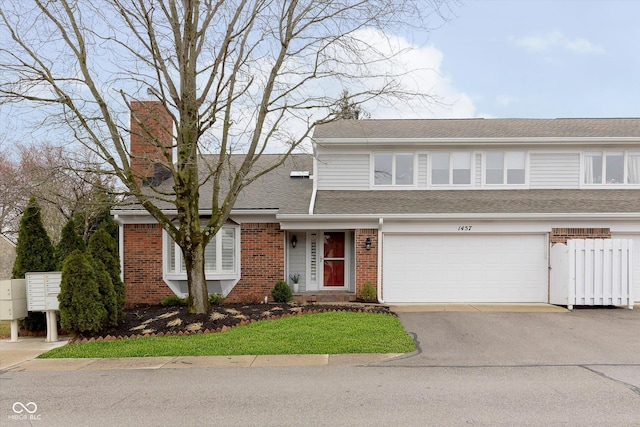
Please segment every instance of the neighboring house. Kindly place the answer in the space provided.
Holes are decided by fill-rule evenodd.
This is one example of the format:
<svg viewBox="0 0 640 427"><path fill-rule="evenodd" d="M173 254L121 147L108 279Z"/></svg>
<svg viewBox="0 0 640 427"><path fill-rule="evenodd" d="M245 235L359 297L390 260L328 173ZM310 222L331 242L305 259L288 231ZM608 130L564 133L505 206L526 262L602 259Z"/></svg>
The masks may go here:
<svg viewBox="0 0 640 427"><path fill-rule="evenodd" d="M16 251L15 244L6 237L0 233L0 280L10 279L12 275L12 271L16 256Z"/></svg>
<svg viewBox="0 0 640 427"><path fill-rule="evenodd" d="M208 279L210 292L223 292L230 301L263 300L277 280L300 274L300 293L308 295L353 296L366 281L377 287L380 301L391 303L414 302L549 302L549 245L572 238L632 238L635 245L634 296L640 302L640 119L431 119L427 120L344 120L316 127L313 139L314 155L293 155L284 164L243 191L226 225L210 247ZM113 211L121 226L123 273L130 303L157 302L164 295L186 293L186 274L182 271L180 252L150 216L140 209L130 208ZM260 161L271 162L270 155Z"/></svg>

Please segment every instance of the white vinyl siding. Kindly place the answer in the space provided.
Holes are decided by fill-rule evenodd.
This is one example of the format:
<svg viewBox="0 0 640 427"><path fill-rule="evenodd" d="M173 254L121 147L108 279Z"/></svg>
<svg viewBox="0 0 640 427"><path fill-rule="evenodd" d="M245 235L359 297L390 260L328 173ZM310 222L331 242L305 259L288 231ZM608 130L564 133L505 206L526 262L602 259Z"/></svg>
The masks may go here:
<svg viewBox="0 0 640 427"><path fill-rule="evenodd" d="M530 162L529 188L533 189L550 188L580 188L580 153L530 153Z"/></svg>
<svg viewBox="0 0 640 427"><path fill-rule="evenodd" d="M318 156L317 165L318 169L315 174L318 181L318 190L365 190L369 189L370 181L370 156L367 152L360 154L323 154Z"/></svg>
<svg viewBox="0 0 640 427"><path fill-rule="evenodd" d="M290 233L290 235L296 235L297 241L296 247L294 249L289 242L288 249L288 274L286 280L289 285L293 288L293 283L290 278L291 275L299 274L299 292L303 292L306 291L306 233L302 232Z"/></svg>

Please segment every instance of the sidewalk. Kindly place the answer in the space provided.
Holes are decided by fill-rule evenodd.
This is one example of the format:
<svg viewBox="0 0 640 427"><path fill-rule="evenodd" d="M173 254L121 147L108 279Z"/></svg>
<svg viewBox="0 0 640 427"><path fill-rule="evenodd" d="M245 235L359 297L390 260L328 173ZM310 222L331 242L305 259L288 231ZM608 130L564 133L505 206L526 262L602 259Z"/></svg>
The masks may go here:
<svg viewBox="0 0 640 427"><path fill-rule="evenodd" d="M228 368L232 367L245 368L299 366L361 366L392 359L401 355L396 353L382 354L333 354L283 355L210 356L114 358L110 359L36 359L37 356L52 349L66 344L66 340L63 336L60 341L53 343L46 343L43 337L34 338L30 337L25 337L16 342L5 340L0 341L0 371L59 371L92 370L157 369L208 368Z"/></svg>
<svg viewBox="0 0 640 427"><path fill-rule="evenodd" d="M402 354L330 354L294 355L267 355L176 357L97 359L36 359L37 356L52 349L66 344L68 337L59 337L60 341L48 344L43 337L20 337L18 342L12 342L8 339L0 340L0 371L89 370L207 368L216 367L222 368L235 367L300 366L361 366L396 358ZM390 310L398 313L411 312L442 311L507 312L570 312L566 308L545 304L398 304L390 306Z"/></svg>

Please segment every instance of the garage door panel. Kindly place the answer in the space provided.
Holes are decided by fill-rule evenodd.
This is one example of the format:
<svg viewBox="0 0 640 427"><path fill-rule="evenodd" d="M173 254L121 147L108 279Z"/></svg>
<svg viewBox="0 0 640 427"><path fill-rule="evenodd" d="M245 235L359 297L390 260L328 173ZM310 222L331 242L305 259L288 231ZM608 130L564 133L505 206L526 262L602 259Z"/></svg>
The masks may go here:
<svg viewBox="0 0 640 427"><path fill-rule="evenodd" d="M392 302L547 302L547 278L546 239L544 235L390 235L384 236L383 263L383 294L385 301Z"/></svg>

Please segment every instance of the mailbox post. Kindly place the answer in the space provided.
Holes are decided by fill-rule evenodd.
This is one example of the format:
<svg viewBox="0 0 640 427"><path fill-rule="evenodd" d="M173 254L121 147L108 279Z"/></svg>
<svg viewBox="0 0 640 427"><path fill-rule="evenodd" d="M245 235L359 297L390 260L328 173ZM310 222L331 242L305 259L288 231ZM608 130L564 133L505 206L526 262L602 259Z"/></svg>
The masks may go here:
<svg viewBox="0 0 640 427"><path fill-rule="evenodd" d="M27 304L25 279L13 279L11 280L0 280L0 320L6 320L11 321L11 342L18 342L18 320L27 317Z"/></svg>

